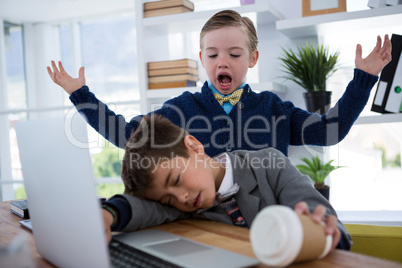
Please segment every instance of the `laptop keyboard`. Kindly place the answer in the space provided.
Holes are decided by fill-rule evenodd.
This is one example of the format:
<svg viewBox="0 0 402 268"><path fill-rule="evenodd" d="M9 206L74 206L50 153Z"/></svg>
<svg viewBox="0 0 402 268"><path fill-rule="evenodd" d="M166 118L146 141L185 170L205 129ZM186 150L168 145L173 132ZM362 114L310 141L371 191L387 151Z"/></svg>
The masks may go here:
<svg viewBox="0 0 402 268"><path fill-rule="evenodd" d="M127 268L127 267L156 268L181 267L166 261L154 256L130 246L115 240L112 240L109 244L109 248L112 265L112 267L122 267Z"/></svg>

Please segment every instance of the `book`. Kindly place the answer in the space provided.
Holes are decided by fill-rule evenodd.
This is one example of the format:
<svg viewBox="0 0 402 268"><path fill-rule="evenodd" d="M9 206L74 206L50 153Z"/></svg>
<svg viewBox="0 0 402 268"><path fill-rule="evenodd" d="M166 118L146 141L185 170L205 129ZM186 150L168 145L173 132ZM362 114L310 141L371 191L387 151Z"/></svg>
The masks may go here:
<svg viewBox="0 0 402 268"><path fill-rule="evenodd" d="M166 75L185 74L189 74L198 75L198 69L196 68L183 67L179 67L177 68L168 68L162 69L150 70L148 71L148 75L149 77L156 76Z"/></svg>
<svg viewBox="0 0 402 268"><path fill-rule="evenodd" d="M147 11L144 11L144 18L154 17L159 16L169 15L183 13L188 12L192 12L193 10L183 6L179 6L177 7L172 7L168 8L151 10Z"/></svg>
<svg viewBox="0 0 402 268"><path fill-rule="evenodd" d="M29 215L27 199L23 199L25 200L19 200L10 202L10 211L14 213L22 218L27 219L29 219Z"/></svg>
<svg viewBox="0 0 402 268"><path fill-rule="evenodd" d="M25 227L31 230L32 230L32 224L30 219L26 220L23 220L19 221L20 224Z"/></svg>
<svg viewBox="0 0 402 268"><path fill-rule="evenodd" d="M187 74L179 74L177 75L158 76L150 77L148 78L148 82L151 83L161 83L166 82L185 81L198 81L198 77L197 75Z"/></svg>
<svg viewBox="0 0 402 268"><path fill-rule="evenodd" d="M173 68L186 67L193 68L197 68L197 62L198 61L186 58L185 59L173 60L165 61L149 62L147 63L148 71L153 70L160 69Z"/></svg>
<svg viewBox="0 0 402 268"><path fill-rule="evenodd" d="M173 82L155 83L150 83L149 85L149 89L158 89L171 88L190 87L194 87L196 86L196 82L194 81L175 81L177 82Z"/></svg>
<svg viewBox="0 0 402 268"><path fill-rule="evenodd" d="M194 3L191 2L187 0L166 0L162 1L159 1L144 3L144 11L146 11L158 9L163 9L172 7L183 6L189 9L194 10Z"/></svg>

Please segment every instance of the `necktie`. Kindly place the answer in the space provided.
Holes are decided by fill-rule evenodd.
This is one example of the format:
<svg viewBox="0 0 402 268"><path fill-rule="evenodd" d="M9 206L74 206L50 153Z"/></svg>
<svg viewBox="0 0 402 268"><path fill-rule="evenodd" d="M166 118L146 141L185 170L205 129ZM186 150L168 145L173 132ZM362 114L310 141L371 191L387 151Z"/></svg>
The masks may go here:
<svg viewBox="0 0 402 268"><path fill-rule="evenodd" d="M209 209L213 207L217 206L226 200L227 200L235 195L239 190L239 186L236 182L227 192L223 194L217 193L216 194L215 200L213 205L209 208L205 208L199 209L195 212L197 213L200 213Z"/></svg>
<svg viewBox="0 0 402 268"><path fill-rule="evenodd" d="M235 199L234 196L239 191L239 187L237 183L235 183L227 192L223 194L217 193L216 192L216 197L214 203L212 207L219 206L230 216L234 224L234 225L242 227L247 227L247 225L245 221L240 212L239 208ZM209 209L211 208L204 208L202 209L198 209L195 213L200 213Z"/></svg>
<svg viewBox="0 0 402 268"><path fill-rule="evenodd" d="M241 213L238 205L234 197L233 196L230 200L222 202L220 205L221 208L230 216L232 220L234 225L242 227L247 227L247 225Z"/></svg>
<svg viewBox="0 0 402 268"><path fill-rule="evenodd" d="M235 106L236 104L240 99L242 95L243 91L243 89L241 88L232 93L231 95L227 96L221 96L220 94L216 93L213 94L214 96L221 106L226 102L229 102L233 105L231 106Z"/></svg>

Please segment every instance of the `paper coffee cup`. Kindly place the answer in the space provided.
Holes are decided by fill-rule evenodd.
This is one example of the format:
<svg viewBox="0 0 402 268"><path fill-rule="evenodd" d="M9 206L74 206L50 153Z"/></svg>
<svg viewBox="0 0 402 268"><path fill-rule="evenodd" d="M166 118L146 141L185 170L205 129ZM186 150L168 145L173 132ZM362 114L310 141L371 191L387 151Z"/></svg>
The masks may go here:
<svg viewBox="0 0 402 268"><path fill-rule="evenodd" d="M275 205L264 208L256 217L251 225L250 238L253 250L257 258L263 263L270 266L275 266L279 267L286 266L294 262L304 261L318 259L322 258L327 255L330 250L332 243L332 235L325 236L325 227L321 224L315 223L310 217L303 215L299 215L287 206Z"/></svg>

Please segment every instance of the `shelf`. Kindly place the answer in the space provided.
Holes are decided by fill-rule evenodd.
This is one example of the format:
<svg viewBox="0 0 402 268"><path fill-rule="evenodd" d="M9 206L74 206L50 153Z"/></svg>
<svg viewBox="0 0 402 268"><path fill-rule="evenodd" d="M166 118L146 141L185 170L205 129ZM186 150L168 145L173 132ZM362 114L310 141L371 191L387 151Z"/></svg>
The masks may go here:
<svg viewBox="0 0 402 268"><path fill-rule="evenodd" d="M388 211L337 211L338 217L343 223L354 224L366 224L386 226L402 226L402 216L401 211L392 211L386 210Z"/></svg>
<svg viewBox="0 0 402 268"><path fill-rule="evenodd" d="M398 113L400 114L381 114L369 116L362 116L357 119L355 123L356 124L370 124L389 123L402 123L402 113Z"/></svg>
<svg viewBox="0 0 402 268"><path fill-rule="evenodd" d="M183 88L177 88L161 89L157 89L147 90L147 98L150 99L169 99L171 98L179 95L186 91L193 93L197 92L201 92L201 88L199 87L187 87ZM287 91L287 87L281 84L279 84L275 82L263 82L261 83L250 83L250 85L253 90L254 91L258 92L265 91L271 91L275 93L284 93Z"/></svg>
<svg viewBox="0 0 402 268"><path fill-rule="evenodd" d="M398 5L396 6L392 6L384 7L361 11L336 13L284 20L278 20L276 23L276 29L289 38L300 38L320 35L323 33L342 32L349 31L359 31L372 28L388 27L395 24L402 25L402 5Z"/></svg>
<svg viewBox="0 0 402 268"><path fill-rule="evenodd" d="M269 91L276 93L285 93L287 92L287 88L285 85L274 82L262 82L260 83L250 83L250 88L251 86L252 90L256 92Z"/></svg>
<svg viewBox="0 0 402 268"><path fill-rule="evenodd" d="M188 91L192 93L198 92L202 92L200 87L183 87L181 88L173 88L161 89L157 89L147 90L146 94L148 99L168 99L181 95L183 92Z"/></svg>
<svg viewBox="0 0 402 268"><path fill-rule="evenodd" d="M146 18L142 20L143 27L159 29L162 27L166 27L171 32L183 32L200 31L202 27L208 19L221 10L222 9L214 9L216 10L199 11L183 13L178 14ZM266 24L273 23L278 20L283 18L282 14L270 5L268 1L261 1L255 4L241 6L230 8L242 14L247 13L257 12L257 18L258 24Z"/></svg>

